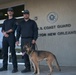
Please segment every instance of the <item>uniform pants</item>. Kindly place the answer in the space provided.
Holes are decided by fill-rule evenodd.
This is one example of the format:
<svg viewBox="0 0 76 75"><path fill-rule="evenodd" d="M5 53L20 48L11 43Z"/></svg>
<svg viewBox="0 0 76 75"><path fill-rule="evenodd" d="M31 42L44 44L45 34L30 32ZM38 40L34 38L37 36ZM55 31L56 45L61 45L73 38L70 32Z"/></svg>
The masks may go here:
<svg viewBox="0 0 76 75"><path fill-rule="evenodd" d="M4 37L3 38L2 44L3 48L2 47L3 57L3 67L6 68L7 68L8 62L8 47L10 47L11 57L12 55L12 60L13 68L16 69L17 69L17 59L15 49L15 36L9 36L8 38Z"/></svg>

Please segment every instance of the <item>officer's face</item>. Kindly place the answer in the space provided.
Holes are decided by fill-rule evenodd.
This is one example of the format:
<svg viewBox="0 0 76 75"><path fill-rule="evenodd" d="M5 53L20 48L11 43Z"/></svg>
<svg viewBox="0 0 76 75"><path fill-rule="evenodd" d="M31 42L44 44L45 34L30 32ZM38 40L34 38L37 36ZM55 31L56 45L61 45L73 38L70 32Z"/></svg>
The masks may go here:
<svg viewBox="0 0 76 75"><path fill-rule="evenodd" d="M23 14L24 18L25 19L29 19L29 16L31 15L27 14Z"/></svg>
<svg viewBox="0 0 76 75"><path fill-rule="evenodd" d="M13 16L14 12L12 11L7 11L8 16Z"/></svg>

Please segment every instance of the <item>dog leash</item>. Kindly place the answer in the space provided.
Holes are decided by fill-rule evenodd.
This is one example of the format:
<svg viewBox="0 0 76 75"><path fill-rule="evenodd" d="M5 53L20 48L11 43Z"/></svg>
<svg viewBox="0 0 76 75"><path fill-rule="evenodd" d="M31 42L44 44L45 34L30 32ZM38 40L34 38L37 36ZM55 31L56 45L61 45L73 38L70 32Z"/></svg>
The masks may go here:
<svg viewBox="0 0 76 75"><path fill-rule="evenodd" d="M35 50L38 50L38 47L36 43L35 44Z"/></svg>

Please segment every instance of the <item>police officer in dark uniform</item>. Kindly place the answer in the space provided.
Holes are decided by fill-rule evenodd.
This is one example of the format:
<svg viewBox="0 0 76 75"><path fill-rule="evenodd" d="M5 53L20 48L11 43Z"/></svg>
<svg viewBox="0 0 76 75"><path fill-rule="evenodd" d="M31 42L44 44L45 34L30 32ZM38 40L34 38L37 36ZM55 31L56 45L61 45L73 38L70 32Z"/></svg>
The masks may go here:
<svg viewBox="0 0 76 75"><path fill-rule="evenodd" d="M13 16L14 13L13 8L8 8L7 13L8 17L4 22L2 27L3 39L2 44L3 58L3 66L4 67L0 68L0 71L5 71L9 68L7 68L8 62L8 47L10 47L11 57L12 55L12 60L13 68L12 73L14 73L18 71L17 62L16 54L15 49L15 41L16 43L15 35L15 31L17 27L16 22L16 20Z"/></svg>
<svg viewBox="0 0 76 75"><path fill-rule="evenodd" d="M33 47L34 50L35 48L35 44L38 37L38 28L36 22L33 20L32 20L29 18L30 14L28 10L24 10L23 15L24 19L22 20L18 26L17 33L17 42L16 43L18 46L19 42L19 38L21 34L21 47L22 53L24 56L25 69L20 72L24 73L29 72L31 71L30 67L30 63L28 55L26 53L25 54L23 49L24 43L25 45L28 41Z"/></svg>

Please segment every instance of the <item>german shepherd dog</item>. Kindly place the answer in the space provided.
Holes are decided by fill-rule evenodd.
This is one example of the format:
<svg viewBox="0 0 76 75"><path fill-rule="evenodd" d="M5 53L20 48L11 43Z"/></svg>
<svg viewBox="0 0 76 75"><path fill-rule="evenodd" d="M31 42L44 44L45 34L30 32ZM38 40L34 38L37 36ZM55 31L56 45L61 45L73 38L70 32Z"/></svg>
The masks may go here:
<svg viewBox="0 0 76 75"><path fill-rule="evenodd" d="M39 75L40 71L39 73L39 61L44 60L45 59L47 63L50 70L50 73L54 72L53 71L52 65L55 61L55 64L58 70L61 71L60 67L59 66L58 62L55 55L50 52L46 51L42 51L34 50L33 51L32 46L29 45L31 44L26 44L22 47L25 49L25 53L27 53L28 54L31 61L33 65L34 69L34 74L38 74Z"/></svg>

